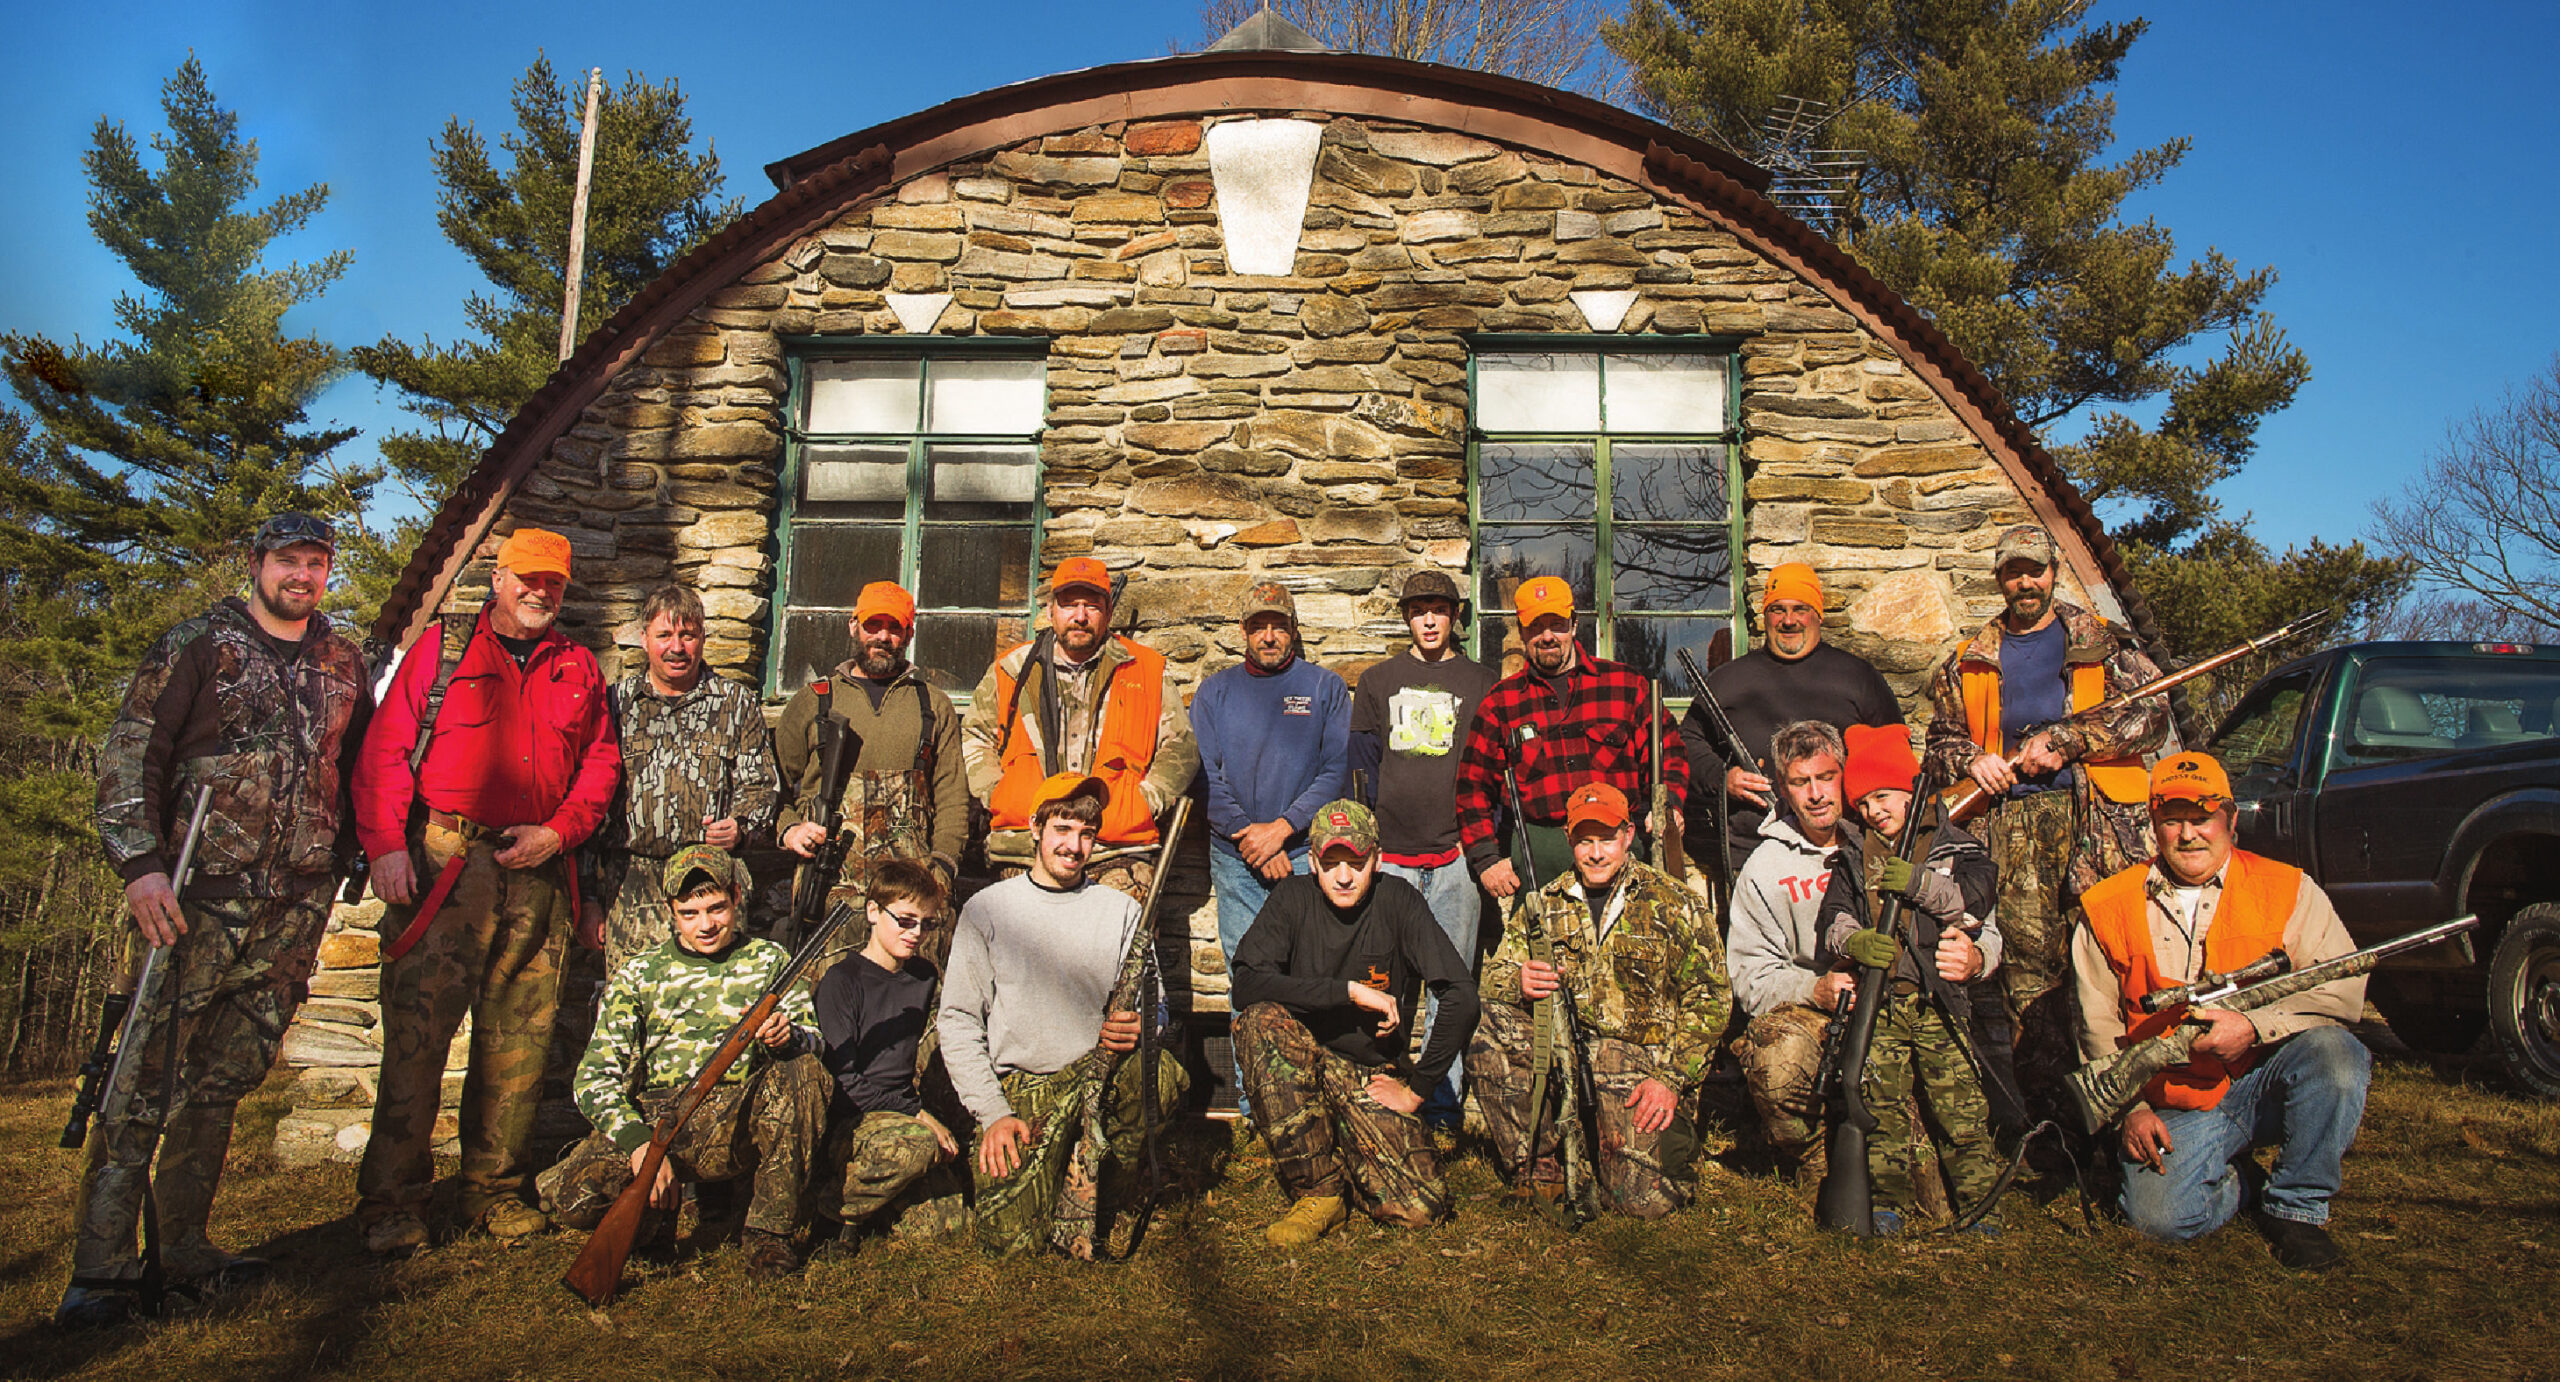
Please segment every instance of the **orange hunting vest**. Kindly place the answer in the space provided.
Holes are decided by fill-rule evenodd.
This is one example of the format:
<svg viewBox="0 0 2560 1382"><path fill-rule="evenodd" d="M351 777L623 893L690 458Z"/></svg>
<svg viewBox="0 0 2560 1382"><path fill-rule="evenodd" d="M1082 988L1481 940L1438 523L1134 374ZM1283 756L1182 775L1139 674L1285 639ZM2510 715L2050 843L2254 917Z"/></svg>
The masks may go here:
<svg viewBox="0 0 2560 1382"><path fill-rule="evenodd" d="M2137 865L2100 882L2081 895L2080 905L2120 984L2120 1013L2127 1028L2126 1047L2165 1031L2181 1016L2176 1010L2147 1015L2139 1008L2139 998L2172 983L2160 973L2151 939L2145 865ZM2230 856L2222 893L2204 944L2204 968L2224 973L2249 963L2281 945L2304 875L2291 865L2235 849ZM2228 1065L2212 1057L2201 1056L2154 1079L2145 1089L2144 1098L2158 1107L2198 1110L2216 1107L2227 1092L2232 1076L2247 1071L2254 1057Z"/></svg>
<svg viewBox="0 0 2560 1382"><path fill-rule="evenodd" d="M1107 671L1090 774L1102 780L1108 792L1098 842L1106 847L1154 843L1160 832L1141 788L1155 753L1165 664L1162 654L1125 638L1114 638L1127 659ZM1035 684L1017 704L1014 692L1017 677L1007 674L1000 658L995 691L1000 703L1015 705L1015 723L1001 727L1004 745L1001 777L987 801L992 825L996 829L1030 829L1032 797L1045 776L1039 749L1021 721L1036 713L1028 698L1040 692Z"/></svg>
<svg viewBox="0 0 2560 1382"><path fill-rule="evenodd" d="M1985 751L1996 754L2006 752L2002 741L2000 699L2001 675L1996 667L1968 659L1959 666L1959 679L1970 738ZM2148 801L2149 775L2137 756L2085 762L2079 765L2102 795L2113 802L2138 805ZM2074 664L2070 666L2070 708L2075 714L2098 704L2106 698L2105 668L2099 664Z"/></svg>

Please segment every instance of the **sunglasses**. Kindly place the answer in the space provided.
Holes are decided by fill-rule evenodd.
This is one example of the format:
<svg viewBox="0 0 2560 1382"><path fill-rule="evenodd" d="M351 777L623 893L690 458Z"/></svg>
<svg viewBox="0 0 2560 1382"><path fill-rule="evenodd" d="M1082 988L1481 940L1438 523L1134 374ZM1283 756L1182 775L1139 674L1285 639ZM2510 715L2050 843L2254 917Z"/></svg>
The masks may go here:
<svg viewBox="0 0 2560 1382"><path fill-rule="evenodd" d="M928 930L935 922L935 918L902 913L891 910L883 909L898 930Z"/></svg>

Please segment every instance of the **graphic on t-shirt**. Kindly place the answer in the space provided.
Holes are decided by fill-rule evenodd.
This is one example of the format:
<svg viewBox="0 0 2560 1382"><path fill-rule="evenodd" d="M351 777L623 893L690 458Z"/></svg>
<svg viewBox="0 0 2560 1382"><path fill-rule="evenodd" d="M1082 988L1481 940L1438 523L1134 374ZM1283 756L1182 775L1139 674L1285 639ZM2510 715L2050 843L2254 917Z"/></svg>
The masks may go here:
<svg viewBox="0 0 2560 1382"><path fill-rule="evenodd" d="M1435 686L1407 686L1396 691L1388 700L1389 724L1388 747L1391 751L1443 757L1452 750L1458 727L1459 697Z"/></svg>

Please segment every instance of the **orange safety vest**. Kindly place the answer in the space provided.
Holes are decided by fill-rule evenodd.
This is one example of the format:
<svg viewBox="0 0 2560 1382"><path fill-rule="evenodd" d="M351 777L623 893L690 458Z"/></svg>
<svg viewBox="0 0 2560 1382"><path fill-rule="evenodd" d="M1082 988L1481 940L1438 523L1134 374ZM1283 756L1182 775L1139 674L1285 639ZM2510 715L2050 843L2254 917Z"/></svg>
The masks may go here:
<svg viewBox="0 0 2560 1382"><path fill-rule="evenodd" d="M2080 905L2120 984L2120 1014L2128 1030L2122 1044L2128 1046L2166 1031L2184 1014L2175 1009L2157 1014L2142 1013L2138 1000L2172 982L2161 973L2151 939L2146 863L2115 874L2081 894ZM2304 877L2301 869L2235 848L2230 857L2221 896L2204 947L2204 968L2224 973L2256 960L2281 944ZM2164 1073L2147 1085L2143 1097L2157 1107L2192 1110L2215 1108L2227 1092L2232 1078L2254 1065L2254 1054L2229 1064L2205 1055Z"/></svg>
<svg viewBox="0 0 2560 1382"><path fill-rule="evenodd" d="M1968 660L1959 666L1960 684L1970 738L1988 753L2004 753L2000 704L2001 675L1996 665ZM2149 774L2137 756L2090 761L2080 764L2092 783L2107 799L2124 805L2148 802ZM2070 708L2074 714L2097 705L2107 697L2104 665L2083 663L2070 666Z"/></svg>
<svg viewBox="0 0 2560 1382"><path fill-rule="evenodd" d="M1155 751L1165 664L1162 654L1125 638L1113 640L1129 659L1109 669L1098 716L1097 740L1089 770L1109 791L1097 842L1105 847L1154 843L1160 834L1142 788ZM995 691L1000 703L1015 705L1016 723L1003 726L1002 776L987 801L993 829L1030 829L1034 793L1046 775L1035 739L1019 721L1033 710L1015 700L1016 675L1007 674L1000 659Z"/></svg>

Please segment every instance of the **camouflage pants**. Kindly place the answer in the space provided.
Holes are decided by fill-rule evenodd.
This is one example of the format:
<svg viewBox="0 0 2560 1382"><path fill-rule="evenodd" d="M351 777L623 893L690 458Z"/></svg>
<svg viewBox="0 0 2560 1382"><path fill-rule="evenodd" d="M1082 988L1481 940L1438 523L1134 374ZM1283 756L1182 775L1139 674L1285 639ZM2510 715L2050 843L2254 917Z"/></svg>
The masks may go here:
<svg viewBox="0 0 2560 1382"><path fill-rule="evenodd" d="M1311 1195L1349 1196L1376 1220L1409 1227L1427 1227L1448 1218L1452 1204L1437 1168L1434 1144L1418 1113L1399 1113L1378 1102L1366 1089L1370 1077L1387 1067L1363 1068L1318 1042L1308 1028L1279 1004L1266 1002L1247 1008L1233 1024L1237 1058L1259 1127L1271 1148L1277 1179L1292 1201Z"/></svg>
<svg viewBox="0 0 2560 1382"><path fill-rule="evenodd" d="M990 1179L981 1175L975 1221L980 1241L988 1250L1011 1256L1048 1245L1053 1218L1061 1198L1096 1204L1101 1190L1076 1174L1073 1153L1080 1132L1070 1125L1054 1138L1042 1136L1054 1121L1082 1118L1082 1082L1063 1071L1047 1075L1016 1072L1002 1076L1002 1088L1010 1108L1031 1128L1031 1151L1010 1176ZM1142 1062L1135 1055L1120 1061L1104 1106L1103 1124L1110 1160L1125 1168L1142 1154L1144 1127L1140 1101L1143 1089ZM1169 1056L1159 1061L1156 1107L1171 1114L1189 1083L1180 1063Z"/></svg>
<svg viewBox="0 0 2560 1382"><path fill-rule="evenodd" d="M413 949L382 966L383 1055L370 1138L357 1172L358 1221L368 1224L396 1213L423 1214L434 1180L432 1141L448 1050L467 1013L473 1026L459 1110L461 1157L459 1210L470 1221L499 1201L524 1197L529 1176L528 1154L551 1042L572 919L553 869L508 870L494 864L495 840L477 839L443 907ZM422 888L463 845L459 834L429 824L424 833ZM383 918L383 935L398 936L415 909L396 905Z"/></svg>
<svg viewBox="0 0 2560 1382"><path fill-rule="evenodd" d="M164 1271L180 1279L212 1272L222 1260L207 1237L207 1224L231 1139L236 1104L268 1075L299 1002L329 913L330 893L325 889L282 899L215 899L182 903L188 930L167 959L159 1014L145 1014L128 1116L119 1126L94 1125L75 1207L74 1274L82 1277L131 1278L139 1275L136 1234L145 1194L155 1200ZM173 1113L167 1098L172 1034L177 1052L177 1102ZM150 1175L155 1148L159 1151L157 1177ZM167 1014L174 995L174 1028Z"/></svg>
<svg viewBox="0 0 2560 1382"><path fill-rule="evenodd" d="M746 1227L786 1237L797 1227L802 1198L822 1135L835 1082L814 1056L804 1056L763 1064L745 1079L715 1086L667 1150L679 1180L714 1184L753 1176ZM536 1181L544 1207L561 1226L592 1230L633 1179L630 1154L600 1132L590 1134ZM682 1097L682 1086L643 1092L640 1103L653 1124Z"/></svg>
<svg viewBox="0 0 2560 1382"><path fill-rule="evenodd" d="M1863 1081L1863 1096L1879 1123L1871 1139L1868 1159L1874 1199L1879 1206L1935 1215L1945 1199L1936 1183L1941 1171L1952 1185L1956 1210L1969 1209L1988 1194L2002 1167L1990 1127L1989 1105L1976 1072L1949 1018L1925 994L1888 995L1877 1018Z"/></svg>
<svg viewBox="0 0 2560 1382"><path fill-rule="evenodd" d="M2053 791L2001 802L1986 823L1989 851L1998 871L1998 915L2005 948L1999 973L2010 1024L2011 1057L2020 1089L2038 1104L2052 1105L2062 1097L2063 1079L2078 1062L2078 1028L2075 987L2070 970L2068 916L2077 895L2074 864L2083 852L2082 814L2073 791Z"/></svg>
<svg viewBox="0 0 2560 1382"><path fill-rule="evenodd" d="M852 1226L871 1221L923 1180L942 1157L933 1127L913 1115L875 1110L838 1121L828 1135L813 1190L816 1214Z"/></svg>
<svg viewBox="0 0 2560 1382"><path fill-rule="evenodd" d="M1700 1145L1688 1098L1682 1098L1669 1126L1655 1133L1635 1132L1625 1102L1654 1064L1644 1047L1609 1038L1590 1038L1585 1044L1598 1097L1599 1180L1603 1202L1639 1219L1659 1218L1684 1206L1692 1196L1691 1172ZM1512 1002L1486 1001L1468 1052L1470 1079L1503 1175L1517 1185L1536 1183L1561 1185L1565 1178L1556 1123L1531 1107L1535 1076L1530 1011ZM1548 1100L1560 1105L1566 1082L1549 1079Z"/></svg>
<svg viewBox="0 0 2560 1382"><path fill-rule="evenodd" d="M607 975L619 970L627 960L668 940L673 932L673 909L663 890L661 872L666 860L646 855L615 853L600 858L597 867L597 898L606 908L605 963Z"/></svg>
<svg viewBox="0 0 2560 1382"><path fill-rule="evenodd" d="M1741 1065L1768 1142L1801 1185L1819 1181L1826 1161L1822 1096L1816 1085L1822 1045L1829 1026L1829 1016L1806 1003L1785 1003L1752 1020L1731 1048Z"/></svg>

